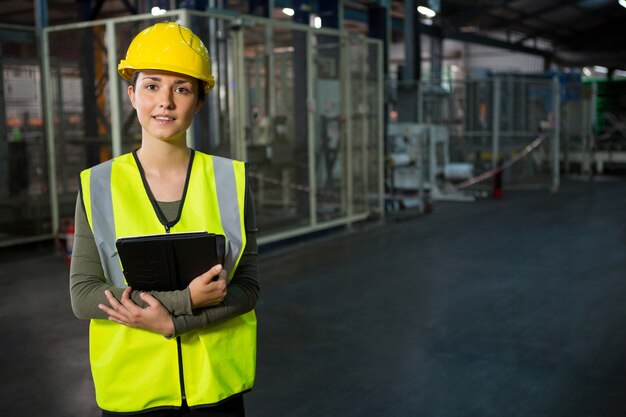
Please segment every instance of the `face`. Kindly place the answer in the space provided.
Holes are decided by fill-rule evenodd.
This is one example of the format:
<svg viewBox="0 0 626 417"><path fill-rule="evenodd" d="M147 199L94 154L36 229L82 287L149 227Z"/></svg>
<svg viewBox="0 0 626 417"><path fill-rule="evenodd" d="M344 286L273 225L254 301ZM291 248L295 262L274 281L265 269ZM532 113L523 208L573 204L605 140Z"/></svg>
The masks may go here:
<svg viewBox="0 0 626 417"><path fill-rule="evenodd" d="M203 104L198 98L198 83L196 79L186 75L164 71L142 70L138 75L135 86L128 86L128 92L131 102L137 113L138 119L142 127L142 140L157 140L184 143L186 130L191 124L194 115Z"/></svg>

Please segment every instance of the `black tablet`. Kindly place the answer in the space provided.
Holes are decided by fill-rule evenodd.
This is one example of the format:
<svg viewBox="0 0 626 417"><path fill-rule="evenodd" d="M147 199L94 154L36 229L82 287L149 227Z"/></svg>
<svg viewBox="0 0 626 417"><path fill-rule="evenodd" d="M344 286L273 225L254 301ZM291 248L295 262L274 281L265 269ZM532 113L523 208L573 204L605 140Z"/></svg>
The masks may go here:
<svg viewBox="0 0 626 417"><path fill-rule="evenodd" d="M126 281L134 289L144 291L160 291L181 290L187 287L192 280L216 265L224 263L225 239L223 235L204 232L192 232L190 233L173 233L119 238L116 243Z"/></svg>

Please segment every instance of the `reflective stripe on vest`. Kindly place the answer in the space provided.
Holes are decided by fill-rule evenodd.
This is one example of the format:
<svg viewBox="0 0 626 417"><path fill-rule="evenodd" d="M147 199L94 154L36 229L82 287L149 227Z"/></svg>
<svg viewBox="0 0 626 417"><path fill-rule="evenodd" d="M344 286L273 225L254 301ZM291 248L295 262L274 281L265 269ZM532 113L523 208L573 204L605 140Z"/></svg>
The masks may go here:
<svg viewBox="0 0 626 417"><path fill-rule="evenodd" d="M254 382L256 362L256 318L254 310L209 327L183 334L176 340L168 340L157 334L124 326L105 320L92 320L90 328L90 358L98 405L107 411L120 412L132 412L161 407L179 407L182 399L180 376L183 375L186 400L190 407L213 404L238 393L251 389ZM165 229L156 215L136 163L130 153L81 173L81 184L86 213L96 241L107 280L115 286L125 286L120 264L115 247L115 240L119 237L142 234L163 233ZM243 217L245 193L245 165L241 162L211 156L195 152L180 219L171 229L172 233L203 230L225 234L228 244L225 265L232 279L246 244Z"/></svg>
<svg viewBox="0 0 626 417"><path fill-rule="evenodd" d="M91 170L90 181L90 195L92 214L91 222L94 236L104 272L108 282L114 286L124 288L126 284L121 266L117 256L117 251L115 245L115 240L116 242L111 190L111 172L113 160L110 160L99 165Z"/></svg>
<svg viewBox="0 0 626 417"><path fill-rule="evenodd" d="M213 161L218 200L222 224L227 237L226 257L224 266L227 271L232 271L237 261L237 255L240 251L242 246L241 221L238 205L236 180L231 160L214 156Z"/></svg>

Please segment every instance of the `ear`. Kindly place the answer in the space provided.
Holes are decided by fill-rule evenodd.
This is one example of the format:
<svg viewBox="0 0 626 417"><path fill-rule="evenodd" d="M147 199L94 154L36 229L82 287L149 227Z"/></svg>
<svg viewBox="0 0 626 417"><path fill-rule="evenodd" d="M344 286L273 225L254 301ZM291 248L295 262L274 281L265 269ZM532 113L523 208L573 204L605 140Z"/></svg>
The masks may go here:
<svg viewBox="0 0 626 417"><path fill-rule="evenodd" d="M132 85L129 85L127 89L127 92L130 100L133 107L134 108L136 109L135 102L135 96L134 89Z"/></svg>
<svg viewBox="0 0 626 417"><path fill-rule="evenodd" d="M194 114L198 112L203 105L204 104L204 100L197 100L197 102L194 110Z"/></svg>

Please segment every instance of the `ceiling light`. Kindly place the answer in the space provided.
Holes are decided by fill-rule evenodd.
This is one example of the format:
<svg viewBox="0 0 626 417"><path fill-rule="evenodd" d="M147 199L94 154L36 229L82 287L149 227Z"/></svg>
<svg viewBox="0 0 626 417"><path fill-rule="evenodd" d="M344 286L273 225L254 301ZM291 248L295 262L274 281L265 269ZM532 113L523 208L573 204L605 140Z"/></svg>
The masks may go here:
<svg viewBox="0 0 626 417"><path fill-rule="evenodd" d="M285 15L292 16L294 16L295 13L293 9L289 8L283 8L282 11Z"/></svg>
<svg viewBox="0 0 626 417"><path fill-rule="evenodd" d="M417 9L418 12L426 17L431 19L436 16L436 12L433 10L427 7L423 6L418 6ZM622 0L625 1L626 1L626 0Z"/></svg>
<svg viewBox="0 0 626 417"><path fill-rule="evenodd" d="M600 66L594 66L593 69L596 72L606 74L604 73L608 73L608 68Z"/></svg>
<svg viewBox="0 0 626 417"><path fill-rule="evenodd" d="M156 6L151 8L151 14L154 16L162 15L168 11L164 9L160 9L160 7Z"/></svg>
<svg viewBox="0 0 626 417"><path fill-rule="evenodd" d="M582 71L585 76L590 77L592 74L591 70L589 68L585 67L584 67Z"/></svg>
<svg viewBox="0 0 626 417"><path fill-rule="evenodd" d="M621 6L626 8L626 0L618 0L618 2Z"/></svg>
<svg viewBox="0 0 626 417"><path fill-rule="evenodd" d="M317 16L314 19L314 27L319 29L320 28L322 27L322 21L321 17Z"/></svg>

